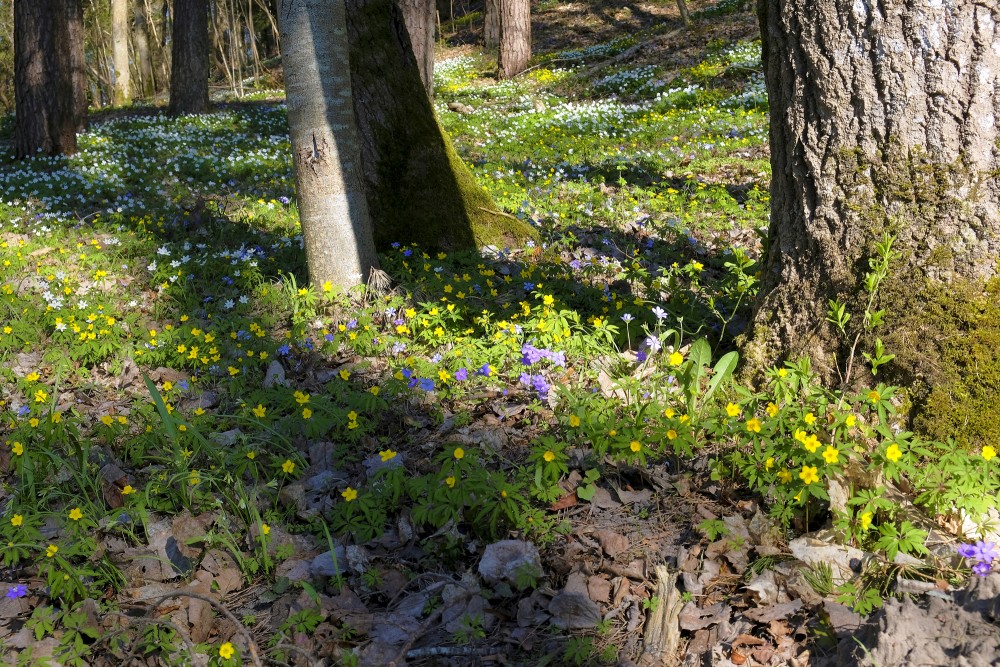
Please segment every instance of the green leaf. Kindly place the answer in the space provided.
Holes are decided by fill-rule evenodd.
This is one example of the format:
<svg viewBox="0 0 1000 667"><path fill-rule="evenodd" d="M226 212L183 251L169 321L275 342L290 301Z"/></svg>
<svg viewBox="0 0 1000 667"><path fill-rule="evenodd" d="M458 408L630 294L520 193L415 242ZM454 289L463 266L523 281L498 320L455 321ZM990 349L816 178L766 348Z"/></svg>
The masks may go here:
<svg viewBox="0 0 1000 667"><path fill-rule="evenodd" d="M739 354L735 351L731 351L718 360L713 370L714 374L703 400L707 403L718 387L732 375L739 361Z"/></svg>

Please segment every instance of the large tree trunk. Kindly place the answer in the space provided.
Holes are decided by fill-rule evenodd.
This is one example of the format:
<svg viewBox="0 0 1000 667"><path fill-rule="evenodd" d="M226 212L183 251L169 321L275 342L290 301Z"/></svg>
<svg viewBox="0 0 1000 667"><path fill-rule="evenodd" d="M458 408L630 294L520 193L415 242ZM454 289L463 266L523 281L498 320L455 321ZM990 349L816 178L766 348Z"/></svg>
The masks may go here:
<svg viewBox="0 0 1000 667"><path fill-rule="evenodd" d="M435 4L433 0L399 0L411 44L419 70L420 76L428 95L433 96L434 41L435 25Z"/></svg>
<svg viewBox="0 0 1000 667"><path fill-rule="evenodd" d="M128 8L128 0L111 0L111 31L112 55L114 74L114 86L113 105L122 105L130 101L130 74L128 40L129 35Z"/></svg>
<svg viewBox="0 0 1000 667"><path fill-rule="evenodd" d="M352 101L351 75L344 0L281 0L278 12L287 106L297 187L299 210L311 283L318 287L329 281L344 288L364 283L372 270L378 266L364 186L361 176L360 151Z"/></svg>
<svg viewBox="0 0 1000 667"><path fill-rule="evenodd" d="M376 243L383 248L392 242L415 242L424 246L454 248L512 244L535 235L529 226L498 212L489 195L477 183L437 123L432 104L425 93L401 13L394 0L347 0L348 31L351 49L351 69L355 114L360 132L365 190L375 226Z"/></svg>
<svg viewBox="0 0 1000 667"><path fill-rule="evenodd" d="M485 0L484 5L484 46L486 50L491 51L498 49L500 42L500 27L499 0Z"/></svg>
<svg viewBox="0 0 1000 667"><path fill-rule="evenodd" d="M825 321L828 299L847 301L858 323L864 308L861 284L876 241L886 232L895 235L898 254L884 290L890 323L876 333L892 343L897 375L934 386L935 355L955 332L943 332L927 304L933 295L982 294L985 281L996 277L1000 242L1000 7L972 1L908 0L887 5L846 0L761 0L758 5L770 115L772 176L769 242L749 356L758 368L783 358L808 354L828 378L845 365L848 349Z"/></svg>
<svg viewBox="0 0 1000 667"><path fill-rule="evenodd" d="M530 0L493 0L499 4L500 24L499 55L498 65L500 78L504 79L511 78L526 69L531 56L531 39Z"/></svg>
<svg viewBox="0 0 1000 667"><path fill-rule="evenodd" d="M15 129L14 149L17 157L28 157L40 152L47 154L71 154L77 152L76 134L86 123L85 74L83 70L82 7L78 0L18 0L14 5Z"/></svg>
<svg viewBox="0 0 1000 667"><path fill-rule="evenodd" d="M209 40L207 0L174 0L173 16L169 114L205 114L210 106L208 89L209 67Z"/></svg>

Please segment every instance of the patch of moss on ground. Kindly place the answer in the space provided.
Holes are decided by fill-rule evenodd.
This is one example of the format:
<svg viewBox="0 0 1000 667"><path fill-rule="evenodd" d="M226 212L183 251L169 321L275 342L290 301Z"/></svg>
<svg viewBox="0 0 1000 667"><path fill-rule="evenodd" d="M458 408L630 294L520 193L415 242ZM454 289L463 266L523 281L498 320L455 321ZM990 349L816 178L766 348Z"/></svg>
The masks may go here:
<svg viewBox="0 0 1000 667"><path fill-rule="evenodd" d="M952 436L961 447L975 448L1000 442L1000 421L995 414L1000 396L1000 292L1000 277L980 287L970 281L956 281L948 284L928 282L922 289L913 290L910 282L908 299L905 289L894 290L896 298L889 301L891 312L885 337L889 351L897 355L893 365L895 372L913 381L912 426L919 434L942 441ZM907 287L901 280L900 288Z"/></svg>

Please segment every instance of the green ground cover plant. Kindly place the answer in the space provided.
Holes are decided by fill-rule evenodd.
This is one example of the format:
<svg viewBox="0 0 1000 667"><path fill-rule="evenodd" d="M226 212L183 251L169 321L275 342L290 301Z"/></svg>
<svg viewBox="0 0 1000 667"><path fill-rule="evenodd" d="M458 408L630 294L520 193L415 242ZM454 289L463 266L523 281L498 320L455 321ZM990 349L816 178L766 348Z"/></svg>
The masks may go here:
<svg viewBox="0 0 1000 667"><path fill-rule="evenodd" d="M242 649L231 641L187 645L168 624L110 624L95 629L84 612L95 603L110 617L120 614L125 565L104 546L111 538L133 548L147 543L155 518L185 512L214 518L194 540L229 553L245 581L280 587L276 566L294 556L292 541L274 542L278 533L308 535L322 543L363 543L380 538L405 516L450 567L468 558L463 542L518 536L546 546L565 528L550 505L567 495L562 482L576 470L582 478L571 494L587 503L615 467L667 463L684 472L699 458L710 459L714 479L760 497L781 527L799 533L829 519L843 541L879 554L887 567L899 552L927 558L926 532L884 488L893 483L931 517L986 517L1000 490L1000 464L991 445L964 449L920 439L902 424L896 389L873 381L892 351L859 349L855 375L870 373L870 388L860 391L823 388L802 359L771 370L760 388L738 385L732 339L745 324L757 285L759 236L767 217L766 103L759 85L759 42L708 45L702 61L673 78L649 65L601 72L585 84L573 78L587 64L629 48L629 40L545 56L529 74L501 84L485 78L485 61L464 55L437 65L438 116L479 179L508 213L537 224L542 244L457 254L395 243L381 258L395 286L386 292L337 293L327 285L305 285L284 107L278 100L243 104L197 118L139 114L98 123L82 135L77 156L0 163L0 464L3 468L2 561L13 579L6 597L33 602L28 625L36 638L57 637L56 658L71 665L98 651L159 653L169 660L202 653L215 665L241 665ZM485 402L499 400L510 409L498 417L527 435L514 447L423 437L444 424L463 426L483 418ZM305 517L284 496L315 462L309 447L329 442L335 477L327 504ZM565 645L564 664L613 660L615 651L587 636ZM280 632L313 634L325 618L309 609L289 615ZM849 584L842 593L859 606L874 605L871 578ZM484 638L481 622L472 616L455 638L462 646ZM927 578L955 575L939 553L925 560ZM831 481L850 489L846 506L830 508ZM351 635L343 631L341 662L351 664ZM526 572L521 590L533 590L541 573ZM451 113L449 100L473 106L472 114ZM278 634L270 655L292 655ZM832 305L831 316L846 333L847 318Z"/></svg>

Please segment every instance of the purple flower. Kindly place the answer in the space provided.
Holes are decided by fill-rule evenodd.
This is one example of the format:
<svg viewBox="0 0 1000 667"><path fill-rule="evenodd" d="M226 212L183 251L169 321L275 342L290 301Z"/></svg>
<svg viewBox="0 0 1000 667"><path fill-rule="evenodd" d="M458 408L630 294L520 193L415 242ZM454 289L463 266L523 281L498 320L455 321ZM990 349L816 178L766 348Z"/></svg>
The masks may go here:
<svg viewBox="0 0 1000 667"><path fill-rule="evenodd" d="M546 355L546 351L540 350L527 343L522 346L522 365L530 366L540 361Z"/></svg>
<svg viewBox="0 0 1000 667"><path fill-rule="evenodd" d="M649 335L644 341L650 352L655 354L657 352L662 348L659 338L653 335Z"/></svg>
<svg viewBox="0 0 1000 667"><path fill-rule="evenodd" d="M352 330L357 328L358 327L358 323L356 319L350 319L346 325L347 330Z"/></svg>
<svg viewBox="0 0 1000 667"><path fill-rule="evenodd" d="M30 408L27 406L21 406L18 410L18 415L20 416L24 416L30 413Z"/></svg>
<svg viewBox="0 0 1000 667"><path fill-rule="evenodd" d="M391 349L391 353L395 355L402 353L406 350L406 343L397 342L393 344Z"/></svg>
<svg viewBox="0 0 1000 667"><path fill-rule="evenodd" d="M477 372L479 374L486 377L490 377L491 373L490 365L487 363L482 366Z"/></svg>
<svg viewBox="0 0 1000 667"><path fill-rule="evenodd" d="M667 313L661 307L657 306L652 309L652 312L657 319L661 321L667 318Z"/></svg>
<svg viewBox="0 0 1000 667"><path fill-rule="evenodd" d="M550 353L549 358L550 362L555 366L565 368L566 362L565 352L560 351Z"/></svg>
<svg viewBox="0 0 1000 667"><path fill-rule="evenodd" d="M538 392L540 398L545 399L550 391L550 386L542 375L536 375L533 379L532 384L533 388Z"/></svg>
<svg viewBox="0 0 1000 667"><path fill-rule="evenodd" d="M523 286L525 291L529 292L535 289L535 284L530 282L525 282Z"/></svg>
<svg viewBox="0 0 1000 667"><path fill-rule="evenodd" d="M975 550L976 550L974 558L989 563L996 559L1000 556L1000 550L995 543L991 542L978 541L975 546Z"/></svg>
<svg viewBox="0 0 1000 667"><path fill-rule="evenodd" d="M640 363L645 362L647 358L647 355L645 351L639 350L636 354L637 361Z"/></svg>
<svg viewBox="0 0 1000 667"><path fill-rule="evenodd" d="M278 199L279 202L284 205L288 205L290 203L290 199L288 197L284 196L280 196Z"/></svg>
<svg viewBox="0 0 1000 667"><path fill-rule="evenodd" d="M408 380L412 378L412 371L408 369L403 369L400 371L404 378Z"/></svg>
<svg viewBox="0 0 1000 667"><path fill-rule="evenodd" d="M580 261L575 259L574 259L569 264L571 268L575 270L579 270L580 269L582 265Z"/></svg>
<svg viewBox="0 0 1000 667"><path fill-rule="evenodd" d="M325 335L325 340L328 342L332 342L334 339L334 335L331 333L329 333Z"/></svg>
<svg viewBox="0 0 1000 667"><path fill-rule="evenodd" d="M468 376L468 372L466 368L463 367L456 371L454 376L456 381L463 381L467 380Z"/></svg>
<svg viewBox="0 0 1000 667"><path fill-rule="evenodd" d="M411 257L413 253L412 249L405 249L403 252L404 257L408 257L407 258Z"/></svg>
<svg viewBox="0 0 1000 667"><path fill-rule="evenodd" d="M428 378L424 378L419 381L419 387L423 390L429 392L435 390L435 384L433 380Z"/></svg>
<svg viewBox="0 0 1000 667"><path fill-rule="evenodd" d="M626 313L620 317L625 323L628 323L634 320L634 316L629 313Z"/></svg>
<svg viewBox="0 0 1000 667"><path fill-rule="evenodd" d="M975 544L960 544L957 548L958 554L964 558L971 559L976 557L977 550Z"/></svg>
<svg viewBox="0 0 1000 667"><path fill-rule="evenodd" d="M14 586L9 588L6 597L10 599L17 599L26 596L28 592L28 587L24 584L17 584Z"/></svg>
<svg viewBox="0 0 1000 667"><path fill-rule="evenodd" d="M532 376L526 372L522 372L519 377L519 383L521 384L530 386L532 382Z"/></svg>
<svg viewBox="0 0 1000 667"><path fill-rule="evenodd" d="M972 571L977 575L982 577L988 575L991 570L991 565L986 562L978 562L973 566Z"/></svg>

